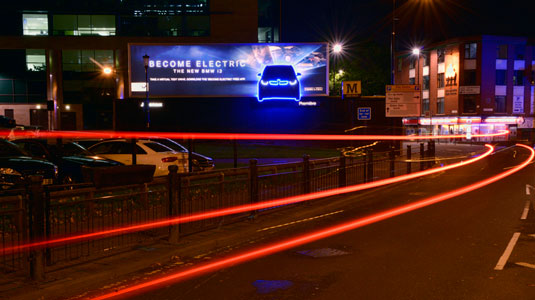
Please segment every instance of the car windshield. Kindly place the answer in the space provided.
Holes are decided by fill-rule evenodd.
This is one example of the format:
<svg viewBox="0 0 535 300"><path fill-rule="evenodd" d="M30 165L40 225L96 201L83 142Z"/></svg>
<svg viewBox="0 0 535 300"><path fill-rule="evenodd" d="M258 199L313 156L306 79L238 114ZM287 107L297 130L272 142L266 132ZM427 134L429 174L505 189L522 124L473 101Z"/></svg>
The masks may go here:
<svg viewBox="0 0 535 300"><path fill-rule="evenodd" d="M170 148L175 151L180 152L188 152L188 150L176 141L169 139L154 139L154 141Z"/></svg>
<svg viewBox="0 0 535 300"><path fill-rule="evenodd" d="M62 152L63 156L90 156L95 155L83 147L76 143L72 142L69 143L63 144L62 148L63 146Z"/></svg>
<svg viewBox="0 0 535 300"><path fill-rule="evenodd" d="M144 145L156 152L169 152L173 151L172 149L168 147L158 143L154 142L145 142Z"/></svg>
<svg viewBox="0 0 535 300"><path fill-rule="evenodd" d="M8 141L4 140L0 140L0 156L4 157L7 156L28 156L28 154L24 152L24 151L14 144Z"/></svg>
<svg viewBox="0 0 535 300"><path fill-rule="evenodd" d="M284 66L267 66L264 71L262 77L265 79L295 79L296 77L295 72L292 66L288 66L282 65Z"/></svg>

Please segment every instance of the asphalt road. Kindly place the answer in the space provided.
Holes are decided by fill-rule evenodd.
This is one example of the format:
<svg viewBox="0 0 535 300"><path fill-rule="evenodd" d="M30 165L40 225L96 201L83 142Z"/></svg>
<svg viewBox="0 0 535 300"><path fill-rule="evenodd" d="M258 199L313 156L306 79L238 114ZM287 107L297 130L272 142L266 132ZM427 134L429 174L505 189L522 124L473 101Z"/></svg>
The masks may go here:
<svg viewBox="0 0 535 300"><path fill-rule="evenodd" d="M184 281L169 283L126 297L132 299L440 299L535 299L535 217L533 209L534 190L527 196L526 184L535 186L533 163L523 170L484 188L415 211L318 241ZM241 249L213 255L207 259L211 261L231 255L236 251L244 251L367 215L471 184L518 164L527 158L528 151L520 148L503 150L478 163L458 169L365 193L323 200L301 209L299 213L288 211L285 219L278 224L258 230L263 236L262 240L244 235ZM494 269L515 233L520 233L519 238L502 271ZM528 200L532 202L526 221L521 219ZM182 270L183 266L167 269L167 275Z"/></svg>

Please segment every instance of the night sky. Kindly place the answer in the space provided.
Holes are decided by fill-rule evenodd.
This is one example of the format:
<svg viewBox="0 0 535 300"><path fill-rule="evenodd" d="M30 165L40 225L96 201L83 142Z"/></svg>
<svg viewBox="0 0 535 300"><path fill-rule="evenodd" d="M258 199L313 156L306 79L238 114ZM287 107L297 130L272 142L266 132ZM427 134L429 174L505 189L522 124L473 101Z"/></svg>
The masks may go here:
<svg viewBox="0 0 535 300"><path fill-rule="evenodd" d="M488 1L478 0L473 1L455 0L397 0L396 5L396 24L397 50L409 49L414 45L424 45L454 37L484 34L505 35L535 37L535 1L529 0ZM349 45L372 41L389 46L390 33L392 26L392 1L378 0L373 1L365 0L329 0L287 1L282 0L282 39L287 42L328 41L344 41Z"/></svg>

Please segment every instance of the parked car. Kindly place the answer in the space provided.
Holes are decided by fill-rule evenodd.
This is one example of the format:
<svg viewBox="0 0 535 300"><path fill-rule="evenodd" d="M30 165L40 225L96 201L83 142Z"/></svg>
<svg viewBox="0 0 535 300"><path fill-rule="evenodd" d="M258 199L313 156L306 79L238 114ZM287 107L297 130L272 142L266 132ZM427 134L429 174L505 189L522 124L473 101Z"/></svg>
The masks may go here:
<svg viewBox="0 0 535 300"><path fill-rule="evenodd" d="M75 140L76 143L87 149L92 146L100 142L106 140L101 138L99 139L81 139Z"/></svg>
<svg viewBox="0 0 535 300"><path fill-rule="evenodd" d="M97 143L88 149L97 155L113 160L118 161L126 165L132 165L133 150L135 149L137 164L148 164L157 166L153 176L162 176L169 174L168 166L177 164L179 172L187 172L188 168L188 158L187 153L179 152L157 142L148 140L138 140L133 145L130 140L124 139L116 139L114 140L107 140Z"/></svg>
<svg viewBox="0 0 535 300"><path fill-rule="evenodd" d="M7 129L13 128L17 125L16 124L15 120L5 116L1 116L0 114L0 128L9 128Z"/></svg>
<svg viewBox="0 0 535 300"><path fill-rule="evenodd" d="M30 157L30 156L14 144L4 139L0 139L0 189L6 189L24 185L25 179L27 176L34 175L39 175L43 176L43 184L53 184L57 179L58 171L57 166L50 162L40 159Z"/></svg>
<svg viewBox="0 0 535 300"><path fill-rule="evenodd" d="M214 169L215 165L213 159L211 158L195 152L191 152L191 156L192 168L193 171L203 171L210 170ZM189 151L178 142L174 140L166 138L152 138L149 140L155 141L164 145L174 150L174 151L186 153Z"/></svg>
<svg viewBox="0 0 535 300"><path fill-rule="evenodd" d="M46 139L19 139L11 141L34 157L45 159L57 165L59 170L59 183L66 184L84 182L82 171L82 166L95 167L102 167L123 165L122 163L97 156L81 146L74 142L68 142L61 145L48 144Z"/></svg>

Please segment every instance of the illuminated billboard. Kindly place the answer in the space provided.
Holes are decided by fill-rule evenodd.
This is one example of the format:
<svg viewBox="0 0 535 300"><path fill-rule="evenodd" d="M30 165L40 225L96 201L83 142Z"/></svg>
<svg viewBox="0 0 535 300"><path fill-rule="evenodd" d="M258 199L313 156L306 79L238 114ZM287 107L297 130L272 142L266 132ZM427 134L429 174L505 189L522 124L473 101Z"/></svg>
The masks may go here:
<svg viewBox="0 0 535 300"><path fill-rule="evenodd" d="M195 45L129 44L130 97L146 97L144 55L149 55L148 74L148 90L150 97L256 97L261 101L271 99L289 99L298 101L303 96L328 96L328 62L327 43L306 43L302 44L205 44Z"/></svg>

